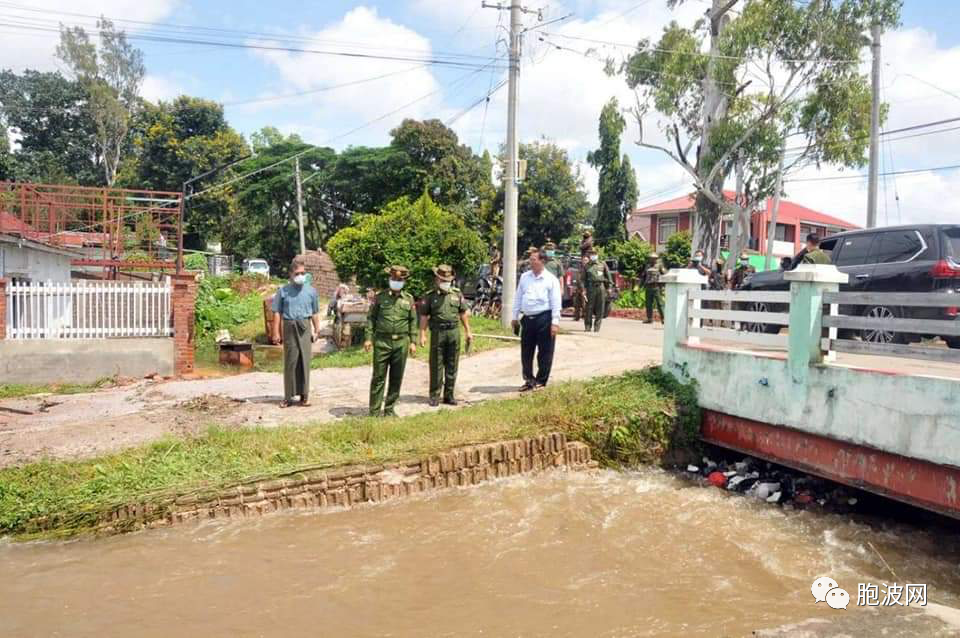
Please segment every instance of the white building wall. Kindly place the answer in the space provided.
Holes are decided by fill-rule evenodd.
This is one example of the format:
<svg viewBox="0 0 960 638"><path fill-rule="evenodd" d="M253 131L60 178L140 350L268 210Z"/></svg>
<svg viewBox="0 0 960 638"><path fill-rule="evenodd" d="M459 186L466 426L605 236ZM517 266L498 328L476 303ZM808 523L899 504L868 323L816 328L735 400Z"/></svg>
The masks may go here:
<svg viewBox="0 0 960 638"><path fill-rule="evenodd" d="M62 282L69 281L71 277L71 256L38 250L26 245L20 246L13 244L0 244L0 250L3 254L0 258L0 277L24 279L35 281L53 281Z"/></svg>

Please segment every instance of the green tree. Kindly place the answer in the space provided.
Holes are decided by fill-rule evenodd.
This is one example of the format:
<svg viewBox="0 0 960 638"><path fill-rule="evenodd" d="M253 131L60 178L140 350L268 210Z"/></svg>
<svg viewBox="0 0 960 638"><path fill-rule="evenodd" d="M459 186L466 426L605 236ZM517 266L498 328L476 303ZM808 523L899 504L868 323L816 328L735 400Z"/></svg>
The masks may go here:
<svg viewBox="0 0 960 638"><path fill-rule="evenodd" d="M378 215L361 215L353 225L342 230L329 240L327 250L334 262L341 278L348 279L355 276L360 286L378 288L385 286L387 277L383 270L392 264L403 264L411 270L406 289L418 298L430 288L434 280L432 268L440 263L451 264L458 273L471 273L486 258L486 248L478 233L468 227L458 215L443 210L425 194L413 202L404 197L389 203Z"/></svg>
<svg viewBox="0 0 960 638"><path fill-rule="evenodd" d="M653 253L653 248L648 242L635 238L629 240L612 242L607 248L607 254L617 259L620 273L629 280L637 281L642 276L646 269L649 256Z"/></svg>
<svg viewBox="0 0 960 638"><path fill-rule="evenodd" d="M0 120L0 180L12 180L14 177L14 159L13 155L10 151L9 144L9 140L7 134L7 129L1 118Z"/></svg>
<svg viewBox="0 0 960 638"><path fill-rule="evenodd" d="M249 154L245 139L227 124L221 105L204 99L182 96L169 103L145 104L134 127L133 154L125 164L119 178L121 184L133 187L165 191L180 191L185 181L217 167L239 159ZM221 238L233 211L234 201L229 189L217 189L191 199L185 221L185 243L188 248L204 249L208 241ZM222 175L195 184L197 193L216 183L216 179L225 179Z"/></svg>
<svg viewBox="0 0 960 638"><path fill-rule="evenodd" d="M621 136L627 123L620 112L616 98L612 98L601 110L599 128L600 148L588 154L587 161L599 170L598 197L594 222L594 235L597 242L603 244L613 241L622 241L626 239L626 220L636 203L637 196L636 179L628 157L624 155L620 157Z"/></svg>
<svg viewBox="0 0 960 638"><path fill-rule="evenodd" d="M116 178L127 144L132 120L141 103L139 93L145 72L142 52L127 41L125 32L116 30L110 20L102 17L96 22L99 33L99 50L82 27L61 27L57 55L69 68L89 95L89 111L96 128L96 152L101 159L106 184L112 186Z"/></svg>
<svg viewBox="0 0 960 638"><path fill-rule="evenodd" d="M558 240L569 236L579 222L584 220L589 210L589 205L579 170L572 165L565 150L548 141L538 141L528 144L520 144L520 158L527 161L526 177L519 187L519 212L518 216L519 246L523 251L528 245L540 246L549 238ZM504 195L502 185L498 195L498 214L502 215Z"/></svg>
<svg viewBox="0 0 960 638"><path fill-rule="evenodd" d="M692 236L690 231L683 231L675 233L668 238L665 244L664 252L661 258L664 265L668 268L684 268L690 261L692 242Z"/></svg>
<svg viewBox="0 0 960 638"><path fill-rule="evenodd" d="M84 185L100 185L104 184L101 158L97 151L95 127L89 113L87 93L80 83L65 78L58 73L49 73L27 70L20 74L7 71L0 72L0 125L4 134L9 127L18 137L18 147L7 161L7 171L21 180L54 183L78 183ZM12 168L16 159L16 171Z"/></svg>
<svg viewBox="0 0 960 638"><path fill-rule="evenodd" d="M779 155L786 139L799 146L799 152L790 154L784 173L806 165L834 164L851 168L864 165L870 118L870 92L867 78L859 70L867 31L873 21L885 28L898 24L901 0L848 0L797 2L790 0L747 0L742 4L725 0L712 0L712 8L692 28L671 23L656 44L645 39L620 68L628 84L637 94L636 118L640 127L640 145L666 154L689 173L698 195L694 242L711 261L719 252L717 227L722 213L732 213L741 222L755 204L774 193ZM736 170L741 185L734 202L723 197L724 182ZM648 118L655 121L667 143L655 142L645 135ZM708 41L710 54L701 52ZM670 0L671 7L684 0Z"/></svg>
<svg viewBox="0 0 960 638"><path fill-rule="evenodd" d="M270 126L266 126L257 131L252 133L250 137L252 149L256 154L271 147L286 143L293 144L304 144L302 138L296 134L291 134L285 137L276 127Z"/></svg>

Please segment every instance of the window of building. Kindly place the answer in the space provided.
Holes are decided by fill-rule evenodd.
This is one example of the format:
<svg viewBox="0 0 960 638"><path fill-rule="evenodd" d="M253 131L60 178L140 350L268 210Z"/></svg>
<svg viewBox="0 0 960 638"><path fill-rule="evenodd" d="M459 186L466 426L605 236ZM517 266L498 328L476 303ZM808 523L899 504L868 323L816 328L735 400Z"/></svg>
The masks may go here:
<svg viewBox="0 0 960 638"><path fill-rule="evenodd" d="M665 217L658 220L658 233L657 237L659 243L664 243L674 234L678 231L678 217Z"/></svg>
<svg viewBox="0 0 960 638"><path fill-rule="evenodd" d="M795 225L782 224L778 223L775 230L775 240L794 243L795 239Z"/></svg>

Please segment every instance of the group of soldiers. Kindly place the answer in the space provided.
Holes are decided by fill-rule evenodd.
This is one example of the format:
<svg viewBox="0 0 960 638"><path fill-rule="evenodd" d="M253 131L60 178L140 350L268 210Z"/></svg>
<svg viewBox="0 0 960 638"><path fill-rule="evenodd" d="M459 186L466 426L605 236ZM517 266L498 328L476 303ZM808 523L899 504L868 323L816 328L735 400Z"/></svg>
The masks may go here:
<svg viewBox="0 0 960 638"><path fill-rule="evenodd" d="M441 402L450 405L458 405L454 393L459 361L462 327L468 349L473 341L466 300L460 290L453 286L454 272L451 266L443 264L434 267L435 285L420 302L419 311L414 297L404 289L410 270L401 264L392 266L384 270L389 276L389 287L377 293L368 313L364 349L373 352L373 364L368 413L372 416L396 416L395 407L399 398L407 357L416 353L417 344L427 348L427 330L429 329L430 406L435 407Z"/></svg>

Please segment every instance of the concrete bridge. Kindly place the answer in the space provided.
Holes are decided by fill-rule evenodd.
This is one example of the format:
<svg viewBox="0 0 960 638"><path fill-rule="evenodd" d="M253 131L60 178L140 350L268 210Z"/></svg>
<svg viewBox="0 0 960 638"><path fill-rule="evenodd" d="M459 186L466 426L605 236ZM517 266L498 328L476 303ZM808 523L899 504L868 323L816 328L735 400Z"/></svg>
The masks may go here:
<svg viewBox="0 0 960 638"><path fill-rule="evenodd" d="M878 301L879 295L837 292L847 276L832 266L803 266L785 275L790 282L790 292L769 293L702 290L707 279L691 270L674 270L666 275L666 301L662 367L683 381L696 382L704 417L701 437L706 441L960 519L960 380L952 377L891 371L889 358L882 360L885 369L837 364L834 352L840 351L938 361L938 366L960 364L960 352L945 348L868 343L841 338L844 329L875 328L856 309ZM936 335L960 335L960 322L895 318L882 326L887 330ZM954 294L894 294L886 303L902 306L946 307L958 303ZM742 328L760 325L785 325L787 335L751 332ZM756 312L757 307L788 307L788 312ZM854 308L848 317L839 313L843 308Z"/></svg>

